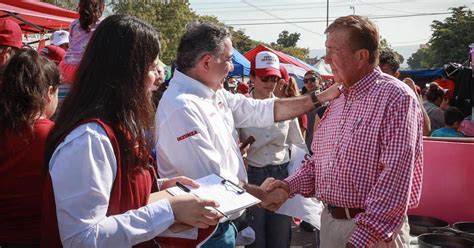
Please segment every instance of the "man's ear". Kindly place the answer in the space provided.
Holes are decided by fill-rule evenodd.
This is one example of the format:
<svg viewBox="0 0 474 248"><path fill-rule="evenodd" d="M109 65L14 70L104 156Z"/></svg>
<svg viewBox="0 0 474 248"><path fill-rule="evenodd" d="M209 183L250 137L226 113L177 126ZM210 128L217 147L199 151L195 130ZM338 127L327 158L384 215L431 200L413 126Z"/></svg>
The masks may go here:
<svg viewBox="0 0 474 248"><path fill-rule="evenodd" d="M209 71L210 69L210 65L213 59L213 56L210 54L204 54L199 61L199 66L205 71Z"/></svg>
<svg viewBox="0 0 474 248"><path fill-rule="evenodd" d="M400 73L398 70L394 73L394 77L397 78L399 78L401 74Z"/></svg>
<svg viewBox="0 0 474 248"><path fill-rule="evenodd" d="M357 53L357 57L359 61L359 62L363 63L362 62L370 63L368 62L369 60L369 51L366 49L361 49L356 52Z"/></svg>

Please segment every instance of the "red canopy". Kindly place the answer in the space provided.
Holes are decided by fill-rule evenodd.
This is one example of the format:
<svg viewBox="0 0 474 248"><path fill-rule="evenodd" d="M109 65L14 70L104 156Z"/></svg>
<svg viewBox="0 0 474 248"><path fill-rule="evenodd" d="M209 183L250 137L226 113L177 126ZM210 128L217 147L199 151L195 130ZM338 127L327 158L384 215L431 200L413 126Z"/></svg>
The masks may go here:
<svg viewBox="0 0 474 248"><path fill-rule="evenodd" d="M74 19L78 19L79 17L78 13L73 11L68 10L46 3L35 0L0 0L0 12L2 16L0 18L10 18L18 23L24 32L39 33L47 32L49 30L68 29L70 24Z"/></svg>
<svg viewBox="0 0 474 248"><path fill-rule="evenodd" d="M307 71L312 69L292 58L281 52L265 46L261 44L256 47L248 52L244 55L251 63L254 63L256 55L260 52L263 51L269 51L277 55L280 61L280 63L291 64L292 64L301 68Z"/></svg>

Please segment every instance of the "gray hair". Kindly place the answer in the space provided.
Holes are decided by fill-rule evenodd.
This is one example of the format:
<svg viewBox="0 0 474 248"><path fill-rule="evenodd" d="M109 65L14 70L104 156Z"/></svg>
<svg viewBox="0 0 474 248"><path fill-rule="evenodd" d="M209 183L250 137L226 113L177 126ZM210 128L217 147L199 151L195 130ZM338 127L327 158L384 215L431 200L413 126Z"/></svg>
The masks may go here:
<svg viewBox="0 0 474 248"><path fill-rule="evenodd" d="M214 56L218 56L224 51L224 41L226 38L230 38L230 33L226 28L218 26L210 22L204 21L193 21L187 25L187 29L181 38L177 53L177 59L176 61L177 67L181 72L185 72L191 68L195 67L200 58L208 52Z"/></svg>

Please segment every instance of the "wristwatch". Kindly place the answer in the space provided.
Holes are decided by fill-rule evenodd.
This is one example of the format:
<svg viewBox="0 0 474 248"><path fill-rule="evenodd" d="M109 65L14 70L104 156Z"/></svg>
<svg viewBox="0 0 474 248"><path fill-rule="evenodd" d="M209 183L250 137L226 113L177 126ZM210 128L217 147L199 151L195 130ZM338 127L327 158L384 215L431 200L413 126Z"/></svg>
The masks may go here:
<svg viewBox="0 0 474 248"><path fill-rule="evenodd" d="M316 91L313 92L309 94L311 94L311 99L314 106L316 108L320 107L323 104L318 100Z"/></svg>

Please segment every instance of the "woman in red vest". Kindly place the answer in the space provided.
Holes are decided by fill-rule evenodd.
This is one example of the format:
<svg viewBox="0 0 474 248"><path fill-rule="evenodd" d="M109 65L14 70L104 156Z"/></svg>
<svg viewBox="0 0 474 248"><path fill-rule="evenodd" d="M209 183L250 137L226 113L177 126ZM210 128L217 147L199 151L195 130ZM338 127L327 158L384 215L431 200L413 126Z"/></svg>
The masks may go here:
<svg viewBox="0 0 474 248"><path fill-rule="evenodd" d="M217 224L219 215L212 210L208 210L205 206L216 206L216 202L199 199L189 196L180 196L149 203L149 196L156 184L162 189L174 185L177 179L163 180L156 180L155 171L150 160L150 152L154 142L154 110L151 98L151 90L157 75L156 67L160 50L159 35L153 27L135 17L119 15L112 15L102 21L92 36L77 72L76 80L63 104L61 112L47 143L46 158L49 163L49 172L46 182L43 204L42 235L42 247L157 247L153 239L176 221L202 228ZM181 177L182 183L191 184L195 181Z"/></svg>
<svg viewBox="0 0 474 248"><path fill-rule="evenodd" d="M49 119L55 111L57 104L57 87L59 83L59 72L55 64L31 49L22 49L11 59L5 70L3 81L0 85L0 231L0 247L39 247L40 239L40 223L42 186L44 179L44 151L46 138L54 123Z"/></svg>

